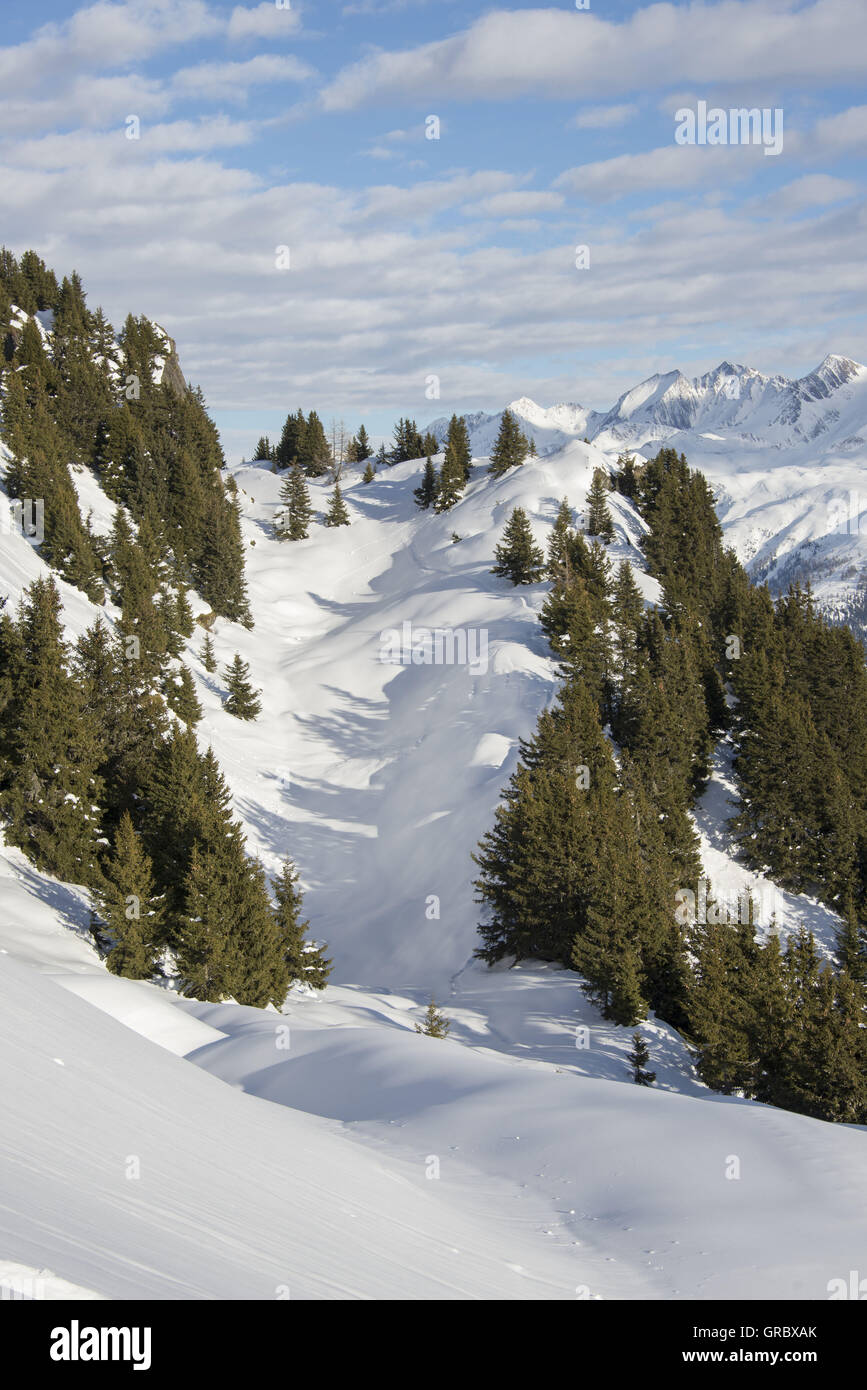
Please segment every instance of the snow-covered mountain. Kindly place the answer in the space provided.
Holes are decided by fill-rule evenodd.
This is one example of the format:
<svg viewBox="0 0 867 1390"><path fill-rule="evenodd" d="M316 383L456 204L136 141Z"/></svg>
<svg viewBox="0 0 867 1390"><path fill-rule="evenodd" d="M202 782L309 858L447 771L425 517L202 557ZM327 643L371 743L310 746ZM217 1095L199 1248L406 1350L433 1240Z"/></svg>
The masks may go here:
<svg viewBox="0 0 867 1390"><path fill-rule="evenodd" d="M647 459L664 446L674 448L705 474L714 489L725 536L756 581L767 581L775 594L784 591L792 581L809 579L824 610L867 634L867 368L845 357L830 355L813 371L799 379L765 375L746 366L724 362L699 378L689 379L678 371L650 377L622 395L608 412L589 411L573 403L544 408L525 397L509 404L541 455L557 454L571 440L589 439L611 468L622 451ZM473 452L488 454L499 429L502 412L466 416ZM431 428L444 440L448 421L440 418Z"/></svg>
<svg viewBox="0 0 867 1390"><path fill-rule="evenodd" d="M827 1298L828 1281L857 1268L867 1235L862 1133L709 1092L697 1078L682 1039L653 1018L642 1026L659 1083L649 1092L633 1085L625 1059L631 1032L602 1021L572 972L531 964L488 971L470 958L477 939L470 856L540 710L554 699L558 679L537 620L545 585L516 589L489 574L493 550L513 506L524 506L543 544L563 494L580 514L593 470L611 455L572 437L561 449L493 481L480 466L463 499L446 516L420 512L413 502L421 461L345 481L351 529L314 528L309 540L282 545L272 531L281 480L264 465L236 467L255 629L219 620L213 628L220 668L239 650L264 698L261 719L244 725L223 710L219 676L204 671L199 633L183 652L206 713L196 733L223 765L252 849L271 872L287 850L299 863L313 935L328 942L336 969L323 998L291 994L283 1013L185 1001L164 989L110 976L89 943L85 895L39 873L14 849L0 859L0 1099L5 1119L0 1138L0 1277L49 1296L309 1298ZM732 788L724 746L697 817L706 870L719 893L770 895L782 930L808 924L827 951L839 923L817 901L784 893L733 861L725 828ZM404 627L484 633L483 659L401 665L387 645ZM0 585L13 603L46 566L22 534L6 534L0 553ZM615 494L613 560L629 558L647 600L659 595L640 562L641 518ZM89 472L75 477L96 532L107 531L113 510ZM68 636L80 634L101 610L61 582ZM413 1031L432 994L447 1011L453 1032L441 1041ZM725 1181L729 1154L740 1155L748 1181ZM324 511L328 485L311 482L314 505Z"/></svg>

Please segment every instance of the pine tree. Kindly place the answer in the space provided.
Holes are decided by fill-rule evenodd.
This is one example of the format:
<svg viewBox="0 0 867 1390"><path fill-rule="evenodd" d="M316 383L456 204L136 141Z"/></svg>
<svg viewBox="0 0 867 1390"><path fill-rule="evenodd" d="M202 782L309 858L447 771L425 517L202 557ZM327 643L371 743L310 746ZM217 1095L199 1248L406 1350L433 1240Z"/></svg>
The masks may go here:
<svg viewBox="0 0 867 1390"><path fill-rule="evenodd" d="M189 727L193 727L203 716L203 710L197 696L194 681L187 667L182 664L179 674L169 674L164 680L163 685L165 697L170 709Z"/></svg>
<svg viewBox="0 0 867 1390"><path fill-rule="evenodd" d="M175 952L178 971L181 977L183 994L203 1001L216 1002L228 997L231 953L228 924L233 907L229 887L220 873L218 856L210 851L202 854L197 843L193 847L184 885L184 910L180 922Z"/></svg>
<svg viewBox="0 0 867 1390"><path fill-rule="evenodd" d="M639 486L636 471L636 463L635 458L629 455L622 454L618 456L616 467L617 471L614 476L616 490L632 501L637 497Z"/></svg>
<svg viewBox="0 0 867 1390"><path fill-rule="evenodd" d="M324 989L331 969L331 962L325 955L325 947L306 941L307 920L301 920L302 894L298 884L298 872L288 857L283 861L280 874L274 881L274 890L277 903L274 914L279 932L290 985L298 983L317 990Z"/></svg>
<svg viewBox="0 0 867 1390"><path fill-rule="evenodd" d="M517 420L509 409L505 409L502 414L500 427L494 448L491 454L488 472L494 476L499 477L511 468L523 464L528 452L528 442L518 426Z"/></svg>
<svg viewBox="0 0 867 1390"><path fill-rule="evenodd" d="M465 486L465 474L458 453L447 445L442 464L436 478L436 489L434 501L434 509L436 513L441 514L451 509L461 499Z"/></svg>
<svg viewBox="0 0 867 1390"><path fill-rule="evenodd" d="M495 547L496 562L490 573L510 579L513 585L536 583L543 577L545 563L543 552L534 542L531 527L525 511L519 507L515 507L503 532L503 541Z"/></svg>
<svg viewBox="0 0 867 1390"><path fill-rule="evenodd" d="M428 456L426 462L421 484L415 489L413 494L417 505L423 509L427 509L434 503L437 493L437 473L430 456Z"/></svg>
<svg viewBox="0 0 867 1390"><path fill-rule="evenodd" d="M298 449L298 457L305 473L316 478L327 474L333 466L334 460L322 423L316 411L311 411L307 419L303 440Z"/></svg>
<svg viewBox="0 0 867 1390"><path fill-rule="evenodd" d="M427 1007L423 1021L415 1024L415 1031L430 1037L443 1038L447 1036L451 1026L445 1014L437 1008L435 1001L432 998Z"/></svg>
<svg viewBox="0 0 867 1390"><path fill-rule="evenodd" d="M368 435L365 426L361 424L355 437L355 461L360 462L365 462L371 457L373 452L370 445Z"/></svg>
<svg viewBox="0 0 867 1390"><path fill-rule="evenodd" d="M217 666L217 662L214 644L211 633L206 630L202 647L201 657L205 670L210 674L216 671Z"/></svg>
<svg viewBox="0 0 867 1390"><path fill-rule="evenodd" d="M453 472L455 481L461 480L461 491L470 478L472 469L472 459L468 432L465 419L454 414L449 422L444 453L444 462L448 460L450 473ZM434 439L434 447L430 450L425 443L424 452L432 455L439 452Z"/></svg>
<svg viewBox="0 0 867 1390"><path fill-rule="evenodd" d="M149 979L156 971L162 912L162 907L154 886L151 861L144 851L129 814L125 810L115 833L113 854L105 867L103 885L93 895L99 917L110 935L111 946L106 965L113 973L133 979Z"/></svg>
<svg viewBox="0 0 867 1390"><path fill-rule="evenodd" d="M553 959L570 966L574 939L585 920L595 847L593 831L599 797L614 785L615 769L610 746L602 732L594 702L581 686L565 685L558 704L540 715L533 738L520 744L520 761L504 792L491 830L486 833L473 857L480 870L476 900L484 906L490 919L479 927L483 943L476 954L490 964L505 957Z"/></svg>
<svg viewBox="0 0 867 1390"><path fill-rule="evenodd" d="M548 542L546 576L549 580L566 585L570 582L572 577L569 540L570 539L572 514L568 499L563 497Z"/></svg>
<svg viewBox="0 0 867 1390"><path fill-rule="evenodd" d="M283 520L278 529L278 535L281 539L294 540L306 539L309 535L309 528L313 513L309 492L301 464L296 460L283 482L280 495L285 508Z"/></svg>
<svg viewBox="0 0 867 1390"><path fill-rule="evenodd" d="M62 601L53 579L35 581L26 592L19 611L18 632L13 641L14 659L12 691L2 718L2 772L0 776L0 809L6 822L6 840L22 849L38 867L69 881L94 886L99 883L98 850L103 788L98 772L100 749L97 728L86 710L81 689L68 673L60 617Z"/></svg>
<svg viewBox="0 0 867 1390"><path fill-rule="evenodd" d="M365 468L362 477L362 481L366 484L372 482L375 477L375 468L371 454L367 456Z"/></svg>
<svg viewBox="0 0 867 1390"><path fill-rule="evenodd" d="M634 1083L645 1087L652 1085L656 1079L656 1073L646 1069L646 1064L649 1059L649 1051L640 1030L633 1034L633 1046L627 1057L628 1064L632 1070Z"/></svg>
<svg viewBox="0 0 867 1390"><path fill-rule="evenodd" d="M615 532L607 501L607 493L608 489L606 476L602 468L594 468L591 485L587 495L587 531L589 535L601 537L607 544L614 539Z"/></svg>
<svg viewBox="0 0 867 1390"><path fill-rule="evenodd" d="M228 694L225 704L226 711L240 719L247 721L254 721L261 712L261 700L249 681L249 666L241 658L237 652L231 665L224 668L224 677L228 690Z"/></svg>
<svg viewBox="0 0 867 1390"><path fill-rule="evenodd" d="M304 449L306 432L306 422L302 411L300 407L296 414L289 413L284 424L279 443L273 451L274 460L283 468L291 467L296 461L300 460Z"/></svg>
<svg viewBox="0 0 867 1390"><path fill-rule="evenodd" d="M324 525L330 527L350 526L350 516L342 495L339 483L335 483L330 502L323 520Z"/></svg>

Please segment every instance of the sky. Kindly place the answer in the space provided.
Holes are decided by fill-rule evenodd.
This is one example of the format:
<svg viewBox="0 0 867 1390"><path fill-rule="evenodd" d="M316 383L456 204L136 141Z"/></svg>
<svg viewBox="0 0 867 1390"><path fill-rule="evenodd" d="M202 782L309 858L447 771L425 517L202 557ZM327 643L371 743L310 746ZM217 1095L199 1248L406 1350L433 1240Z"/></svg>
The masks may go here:
<svg viewBox="0 0 867 1390"><path fill-rule="evenodd" d="M100 304L118 327L129 311L154 318L175 338L186 379L201 386L230 460L249 457L260 434L278 435L287 412L301 407L381 438L399 415L425 422L454 411L495 410L519 396L605 409L640 379L676 367L693 377L726 360L789 376L805 375L830 351L867 362L864 176L867 147L867 7L855 0L720 0L703 4L597 0L518 6L465 4L457 0L270 0L244 5L208 0L139 0L90 4L4 0L0 76L0 240L18 253L32 246L59 275L79 270L92 308ZM741 140L727 113L736 107L766 111L767 139ZM685 140L686 112L698 111L724 111L706 144Z"/></svg>

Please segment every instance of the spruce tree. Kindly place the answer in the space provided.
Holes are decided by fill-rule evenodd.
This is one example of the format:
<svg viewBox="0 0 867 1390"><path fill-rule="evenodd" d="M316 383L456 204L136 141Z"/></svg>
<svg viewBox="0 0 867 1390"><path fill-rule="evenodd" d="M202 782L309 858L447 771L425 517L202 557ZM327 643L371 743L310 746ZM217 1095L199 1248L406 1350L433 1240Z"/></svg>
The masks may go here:
<svg viewBox="0 0 867 1390"><path fill-rule="evenodd" d="M463 487L470 479L472 468L471 448L465 419L454 414L449 422L443 458L449 460L449 471L454 473L455 482L460 479ZM427 448L431 441L428 440L423 451L432 455L438 452L435 439L433 448Z"/></svg>
<svg viewBox="0 0 867 1390"><path fill-rule="evenodd" d="M443 1038L447 1036L451 1026L445 1014L437 1008L435 1001L431 999L427 1007L423 1021L415 1024L415 1031L430 1037Z"/></svg>
<svg viewBox="0 0 867 1390"><path fill-rule="evenodd" d="M656 1079L656 1073L646 1069L646 1065L649 1059L649 1051L640 1031L636 1031L632 1037L633 1047L626 1058L632 1071L634 1083L645 1087L652 1085Z"/></svg>
<svg viewBox="0 0 867 1390"><path fill-rule="evenodd" d="M367 456L365 468L362 477L363 483L367 484L373 481L375 477L375 468L372 454Z"/></svg>
<svg viewBox="0 0 867 1390"><path fill-rule="evenodd" d="M189 727L195 726L203 716L203 710L197 696L194 682L189 670L185 665L181 664L180 673L169 673L162 683L167 703L172 711Z"/></svg>
<svg viewBox="0 0 867 1390"><path fill-rule="evenodd" d="M608 489L606 476L603 470L597 467L593 472L592 481L587 496L587 531L589 535L599 537L608 544L614 539L615 532L607 501L607 493Z"/></svg>
<svg viewBox="0 0 867 1390"><path fill-rule="evenodd" d="M563 497L548 542L546 576L549 580L565 585L569 583L572 577L569 540L571 532L572 513L567 498Z"/></svg>
<svg viewBox="0 0 867 1390"><path fill-rule="evenodd" d="M513 585L536 583L543 577L545 564L543 552L535 543L529 521L525 511L519 507L515 507L504 530L502 542L496 546L495 553L496 562L491 571L494 575L510 579Z"/></svg>
<svg viewBox="0 0 867 1390"><path fill-rule="evenodd" d="M39 868L66 880L94 887L99 881L98 853L103 787L98 771L101 753L97 727L85 707L83 693L67 670L67 654L62 635L60 596L53 579L35 581L25 593L19 612L12 694L3 713L0 806L6 822L6 839L23 850Z"/></svg>
<svg viewBox="0 0 867 1390"><path fill-rule="evenodd" d="M224 668L224 677L228 691L225 706L227 712L240 719L247 721L254 721L261 712L261 699L249 681L249 667L236 652L231 665Z"/></svg>
<svg viewBox="0 0 867 1390"><path fill-rule="evenodd" d="M216 670L217 666L216 654L213 639L210 632L206 631L203 642L201 654L201 658L205 669L209 674L213 674Z"/></svg>
<svg viewBox="0 0 867 1390"><path fill-rule="evenodd" d="M330 527L350 526L350 516L342 495L339 483L335 483L328 508L323 519L323 525Z"/></svg>
<svg viewBox="0 0 867 1390"><path fill-rule="evenodd" d="M309 492L301 464L296 460L291 467L283 483L280 496L285 508L283 518L277 533L280 539L294 540L308 539L309 528L313 513Z"/></svg>
<svg viewBox="0 0 867 1390"><path fill-rule="evenodd" d="M283 861L280 874L274 881L276 904L274 914L282 944L289 986L298 983L317 990L324 989L331 969L331 962L325 955L325 948L306 940L307 920L301 920L302 894L298 884L298 872L289 858Z"/></svg>
<svg viewBox="0 0 867 1390"><path fill-rule="evenodd" d="M145 853L128 812L124 811L115 833L113 853L104 869L104 884L93 894L97 912L109 934L111 947L106 964L113 973L132 979L149 979L156 973L162 914L162 906L154 885L151 861Z"/></svg>
<svg viewBox="0 0 867 1390"><path fill-rule="evenodd" d="M415 489L413 495L417 505L422 509L427 509L434 503L437 493L437 473L430 456L428 456L426 462L421 484Z"/></svg>
<svg viewBox="0 0 867 1390"><path fill-rule="evenodd" d="M528 442L518 426L517 419L509 409L505 409L502 414L498 436L491 454L488 472L495 477L501 476L511 468L523 464L528 452Z"/></svg>

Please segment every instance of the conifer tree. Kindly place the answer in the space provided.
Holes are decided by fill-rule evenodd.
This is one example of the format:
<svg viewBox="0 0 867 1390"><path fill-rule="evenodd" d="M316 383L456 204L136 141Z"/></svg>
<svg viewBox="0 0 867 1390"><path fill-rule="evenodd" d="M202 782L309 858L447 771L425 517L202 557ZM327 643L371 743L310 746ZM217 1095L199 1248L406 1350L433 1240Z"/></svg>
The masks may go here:
<svg viewBox="0 0 867 1390"><path fill-rule="evenodd" d="M423 509L427 509L434 503L437 493L437 473L430 456L428 456L426 462L421 484L415 489L413 494L417 505Z"/></svg>
<svg viewBox="0 0 867 1390"><path fill-rule="evenodd" d="M99 882L98 851L103 787L98 774L100 751L97 728L86 710L81 689L68 673L60 619L61 599L53 579L35 581L26 592L19 611L12 694L3 713L0 805L6 824L6 839L23 850L39 867L69 881L92 886Z"/></svg>
<svg viewBox="0 0 867 1390"><path fill-rule="evenodd" d="M439 514L449 510L461 499L465 486L465 474L458 453L447 444L442 464L436 478L436 490L434 502L434 511Z"/></svg>
<svg viewBox="0 0 867 1390"><path fill-rule="evenodd" d="M328 508L323 519L323 525L330 527L350 526L350 517L339 483L335 483Z"/></svg>
<svg viewBox="0 0 867 1390"><path fill-rule="evenodd" d="M161 930L162 906L154 886L151 861L145 853L128 812L124 811L115 833L113 853L105 867L103 884L94 894L95 907L110 936L111 947L106 964L113 973L132 979L149 979L156 973Z"/></svg>
<svg viewBox="0 0 867 1390"><path fill-rule="evenodd" d="M445 1014L437 1008L435 1001L431 999L427 1007L423 1021L415 1023L415 1031L430 1037L443 1038L447 1036L451 1026Z"/></svg>
<svg viewBox="0 0 867 1390"><path fill-rule="evenodd" d="M236 652L231 665L223 669L228 692L225 704L227 712L240 719L247 721L254 721L261 712L261 699L249 681L249 667Z"/></svg>
<svg viewBox="0 0 867 1390"><path fill-rule="evenodd" d="M298 983L317 990L324 989L331 969L331 962L325 955L325 948L305 939L309 922L301 919L302 895L298 882L298 872L289 858L283 861L280 874L274 881L276 906L274 914L282 944L289 986Z"/></svg>
<svg viewBox="0 0 867 1390"><path fill-rule="evenodd" d="M545 563L544 556L540 548L535 544L530 524L525 511L519 507L515 507L504 530L502 542L497 545L495 551L496 562L490 573L510 579L513 585L536 583L543 577Z"/></svg>
<svg viewBox="0 0 867 1390"><path fill-rule="evenodd" d="M365 426L361 424L355 437L355 461L360 462L365 462L371 457L373 453Z"/></svg>
<svg viewBox="0 0 867 1390"><path fill-rule="evenodd" d="M504 409L502 416L498 436L491 454L488 472L497 478L511 468L523 464L528 452L528 442L518 426L517 419L509 409Z"/></svg>
<svg viewBox="0 0 867 1390"><path fill-rule="evenodd" d="M607 496L608 490L606 476L603 470L597 467L593 473L591 485L587 495L587 531L589 535L599 537L608 544L613 540L615 534L613 521L608 507Z"/></svg>
<svg viewBox="0 0 867 1390"><path fill-rule="evenodd" d="M193 727L203 717L203 710L196 693L194 681L187 667L182 664L179 674L169 674L164 681L164 691L169 708L189 727Z"/></svg>
<svg viewBox="0 0 867 1390"><path fill-rule="evenodd" d="M216 670L217 666L216 654L213 639L210 633L206 630L202 647L201 658L205 669L209 674L213 674Z"/></svg>
<svg viewBox="0 0 867 1390"><path fill-rule="evenodd" d="M636 473L636 462L634 457L627 454L622 454L618 456L614 478L615 486L618 492L629 499L634 500L638 493L638 481Z"/></svg>
<svg viewBox="0 0 867 1390"><path fill-rule="evenodd" d="M375 477L375 468L372 454L367 456L365 468L362 477L363 483L367 484L373 481Z"/></svg>
<svg viewBox="0 0 867 1390"><path fill-rule="evenodd" d="M309 535L309 528L313 513L309 492L301 464L296 460L292 465L283 483L280 496L285 508L283 519L278 529L278 535L281 539L294 540L306 539Z"/></svg>
<svg viewBox="0 0 867 1390"><path fill-rule="evenodd" d="M444 453L444 461L449 461L449 472L454 474L455 483L460 480L462 490L471 477L472 462L469 436L465 419L453 414L449 422ZM434 446L431 450L424 449L432 455L439 451L434 440Z"/></svg>
<svg viewBox="0 0 867 1390"><path fill-rule="evenodd" d="M568 500L565 496L561 501L548 543L546 576L549 580L566 585L571 581L572 576L569 540L571 532L572 515Z"/></svg>
<svg viewBox="0 0 867 1390"><path fill-rule="evenodd" d="M297 455L306 474L317 477L327 474L333 466L333 456L321 421L316 411L311 411L307 419L303 440L299 446Z"/></svg>
<svg viewBox="0 0 867 1390"><path fill-rule="evenodd" d="M231 947L228 928L229 915L233 908L228 885L220 871L220 862L217 855L207 851L203 854L196 842L193 847L184 885L184 911L180 920L175 949L177 967L182 980L182 991L186 996L209 1002L218 1002L230 995Z"/></svg>
<svg viewBox="0 0 867 1390"><path fill-rule="evenodd" d="M517 958L540 957L570 965L574 939L585 918L594 849L593 830L599 798L614 785L615 769L610 747L603 734L592 698L581 686L566 685L556 706L540 715L533 738L521 744L519 764L502 795L492 829L486 833L473 857L481 872L476 882L477 898L490 916L480 927L482 943L477 956L491 964L510 954Z"/></svg>
<svg viewBox="0 0 867 1390"><path fill-rule="evenodd" d="M646 1065L649 1059L649 1051L640 1030L633 1034L633 1046L627 1057L629 1065L632 1070L634 1083L645 1087L652 1085L656 1079L656 1073L646 1069Z"/></svg>

